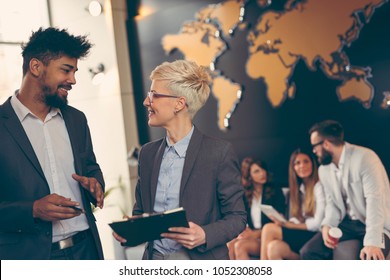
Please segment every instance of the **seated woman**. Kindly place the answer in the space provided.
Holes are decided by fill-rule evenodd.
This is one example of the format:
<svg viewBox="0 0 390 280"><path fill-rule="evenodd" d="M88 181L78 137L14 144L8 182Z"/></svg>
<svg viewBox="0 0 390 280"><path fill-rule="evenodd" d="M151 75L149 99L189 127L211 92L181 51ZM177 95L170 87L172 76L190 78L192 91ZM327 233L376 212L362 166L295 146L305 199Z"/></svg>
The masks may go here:
<svg viewBox="0 0 390 280"><path fill-rule="evenodd" d="M272 206L281 213L285 213L285 199L281 189L272 186L269 182L269 175L267 166L263 161L250 159L249 162L246 158L242 165L242 181L244 188L244 200L248 216L247 220L248 224L247 228L235 239L234 239L227 244L229 251L229 258L235 260L242 260L249 259L252 257L259 257L260 248L261 226L272 221L260 212L260 204L267 204Z"/></svg>
<svg viewBox="0 0 390 280"><path fill-rule="evenodd" d="M261 260L299 259L299 250L307 241L313 237L320 228L320 225L324 216L325 206L325 198L323 190L318 178L317 167L315 160L309 154L297 149L292 154L290 158L289 169L290 209L290 221L283 223L273 219L275 223L270 223L264 226L262 231L261 246Z"/></svg>

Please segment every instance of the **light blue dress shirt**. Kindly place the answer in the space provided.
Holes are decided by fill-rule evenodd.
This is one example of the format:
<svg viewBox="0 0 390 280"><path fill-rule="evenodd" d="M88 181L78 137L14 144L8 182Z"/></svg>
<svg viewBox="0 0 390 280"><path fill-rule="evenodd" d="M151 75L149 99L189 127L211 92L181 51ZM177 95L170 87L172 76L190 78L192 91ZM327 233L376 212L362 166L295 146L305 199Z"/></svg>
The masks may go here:
<svg viewBox="0 0 390 280"><path fill-rule="evenodd" d="M182 174L185 160L186 152L195 127L192 127L191 131L182 139L173 145L172 145L166 136L166 146L161 165L159 174L154 208L154 212L162 212L180 207L180 190ZM164 254L169 254L179 250L183 247L178 243L172 240L164 238L164 239L154 241L154 249L155 249Z"/></svg>

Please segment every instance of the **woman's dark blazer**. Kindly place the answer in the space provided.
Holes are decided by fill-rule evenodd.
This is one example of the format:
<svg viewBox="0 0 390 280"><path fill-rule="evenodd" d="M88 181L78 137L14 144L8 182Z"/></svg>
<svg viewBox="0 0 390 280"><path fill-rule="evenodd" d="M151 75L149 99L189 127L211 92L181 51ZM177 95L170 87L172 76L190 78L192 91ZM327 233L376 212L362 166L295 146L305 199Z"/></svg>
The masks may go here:
<svg viewBox="0 0 390 280"><path fill-rule="evenodd" d="M270 205L274 207L276 210L282 214L286 214L285 213L286 208L285 197L280 187L277 187L271 184L266 184L263 189L262 196L262 204ZM248 226L252 229L254 229L253 223L251 215L251 208L245 196L244 197L245 206L247 213L247 220ZM265 214L261 212L261 213L258 214L261 215L261 225L263 226L267 223L272 222Z"/></svg>
<svg viewBox="0 0 390 280"><path fill-rule="evenodd" d="M246 214L243 199L243 189L240 183L240 173L238 160L234 152L231 144L223 140L211 138L203 134L195 127L186 154L182 175L179 198L180 207L186 209L187 219L202 227L206 234L206 244L187 251L191 259L228 259L227 242L235 238L246 226ZM160 167L167 139L162 139L143 145L139 155L139 178L136 188L136 201L133 211L133 215L138 215L144 213L153 212ZM152 248L150 243L147 251L150 255Z"/></svg>

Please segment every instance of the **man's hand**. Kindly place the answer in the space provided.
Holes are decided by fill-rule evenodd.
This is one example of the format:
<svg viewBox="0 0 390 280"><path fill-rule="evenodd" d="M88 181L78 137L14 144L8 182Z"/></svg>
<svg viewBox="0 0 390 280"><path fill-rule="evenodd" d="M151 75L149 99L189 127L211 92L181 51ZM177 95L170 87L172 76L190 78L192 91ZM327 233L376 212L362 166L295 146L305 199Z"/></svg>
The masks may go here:
<svg viewBox="0 0 390 280"><path fill-rule="evenodd" d="M385 257L382 251L379 247L371 246L364 246L360 252L360 259L363 260L385 260Z"/></svg>
<svg viewBox="0 0 390 280"><path fill-rule="evenodd" d="M33 217L36 218L47 221L55 221L67 219L75 217L80 215L84 211L78 211L69 207L72 206L78 207L80 204L77 202L73 201L72 202L70 198L66 198L57 194L50 194L40 199L35 201L33 205Z"/></svg>
<svg viewBox="0 0 390 280"><path fill-rule="evenodd" d="M330 227L328 226L323 226L322 231L322 235L324 243L325 246L332 249L335 249L337 246L331 238L329 238L329 233Z"/></svg>
<svg viewBox="0 0 390 280"><path fill-rule="evenodd" d="M179 243L184 247L190 249L192 249L205 243L206 242L206 238L204 230L198 225L192 222L189 222L189 228L183 227L175 227L169 228L169 233L165 233L161 234L162 237L171 239Z"/></svg>
<svg viewBox="0 0 390 280"><path fill-rule="evenodd" d="M103 208L104 200L104 194L102 188L102 187L98 181L94 178L84 177L86 176L81 176L76 174L72 174L72 178L80 183L82 187L83 187L90 192L92 196L96 199L97 206L102 209Z"/></svg>

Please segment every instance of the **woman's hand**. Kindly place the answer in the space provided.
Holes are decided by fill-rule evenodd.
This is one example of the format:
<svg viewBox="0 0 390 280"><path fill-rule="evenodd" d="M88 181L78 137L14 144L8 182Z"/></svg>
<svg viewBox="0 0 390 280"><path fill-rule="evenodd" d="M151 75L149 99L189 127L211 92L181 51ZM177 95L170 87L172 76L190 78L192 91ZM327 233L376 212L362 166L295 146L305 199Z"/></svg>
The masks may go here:
<svg viewBox="0 0 390 280"><path fill-rule="evenodd" d="M173 227L168 229L170 233L164 233L160 235L165 238L171 239L179 243L184 247L188 249L192 249L196 247L206 243L206 235L203 229L198 225L192 222L189 222L189 228L183 227Z"/></svg>

